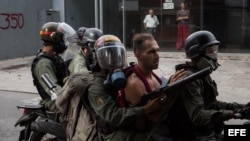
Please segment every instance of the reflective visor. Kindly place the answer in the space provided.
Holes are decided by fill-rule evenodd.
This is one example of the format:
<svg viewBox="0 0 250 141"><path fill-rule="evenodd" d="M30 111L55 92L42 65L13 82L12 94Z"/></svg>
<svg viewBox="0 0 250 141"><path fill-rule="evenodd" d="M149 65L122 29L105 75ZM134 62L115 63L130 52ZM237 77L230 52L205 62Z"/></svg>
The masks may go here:
<svg viewBox="0 0 250 141"><path fill-rule="evenodd" d="M96 51L97 55L97 59L99 64L101 68L106 69L114 70L120 68L124 67L127 63L126 52L125 48L123 46L119 46L117 45L115 46L109 46L101 47Z"/></svg>
<svg viewBox="0 0 250 141"><path fill-rule="evenodd" d="M220 45L213 45L211 46L206 48L205 53L205 55L213 59L217 59L218 51L218 46Z"/></svg>
<svg viewBox="0 0 250 141"><path fill-rule="evenodd" d="M76 43L77 41L77 34L73 28L69 25L63 22L58 24L57 31L63 33L64 35L65 40L68 42L72 43Z"/></svg>

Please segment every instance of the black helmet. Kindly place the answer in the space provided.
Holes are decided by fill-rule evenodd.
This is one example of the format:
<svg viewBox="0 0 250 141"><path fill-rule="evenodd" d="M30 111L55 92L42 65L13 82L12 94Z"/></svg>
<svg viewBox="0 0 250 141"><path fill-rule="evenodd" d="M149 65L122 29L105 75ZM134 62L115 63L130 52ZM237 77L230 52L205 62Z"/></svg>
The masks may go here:
<svg viewBox="0 0 250 141"><path fill-rule="evenodd" d="M103 35L103 33L100 29L96 28L88 28L83 35L83 41L86 43L90 42L94 43L99 37Z"/></svg>
<svg viewBox="0 0 250 141"><path fill-rule="evenodd" d="M186 55L189 58L193 58L201 55L205 55L206 51L207 48L212 46L215 45L219 45L220 43L221 42L217 41L215 37L211 32L207 31L197 31L188 36L184 43L184 44Z"/></svg>
<svg viewBox="0 0 250 141"><path fill-rule="evenodd" d="M76 40L77 45L84 47L86 44L85 43L82 39L84 34L87 29L86 27L80 27L77 32L77 42Z"/></svg>
<svg viewBox="0 0 250 141"><path fill-rule="evenodd" d="M63 37L63 33L59 32L58 33L57 27L58 29L58 23L54 22L47 22L49 23L45 23L42 27L40 31L40 35L41 39L42 40L46 42L50 42L55 44L56 43L60 42L60 41Z"/></svg>
<svg viewBox="0 0 250 141"><path fill-rule="evenodd" d="M84 34L87 29L87 27L80 27L77 32L77 35L80 40L82 38Z"/></svg>
<svg viewBox="0 0 250 141"><path fill-rule="evenodd" d="M43 25L40 31L40 36L42 41L43 40L45 45L53 45L54 48L56 53L63 53L67 48L65 41L65 39L74 35L75 33L74 29L70 26L68 24L64 23L48 22Z"/></svg>

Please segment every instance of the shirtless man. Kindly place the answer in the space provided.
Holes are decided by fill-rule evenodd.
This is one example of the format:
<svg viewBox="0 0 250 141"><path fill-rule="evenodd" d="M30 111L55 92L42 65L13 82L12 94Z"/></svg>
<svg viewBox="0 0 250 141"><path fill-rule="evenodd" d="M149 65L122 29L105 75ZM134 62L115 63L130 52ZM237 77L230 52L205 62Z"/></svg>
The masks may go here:
<svg viewBox="0 0 250 141"><path fill-rule="evenodd" d="M134 66L134 70L135 70L127 79L127 84L124 90L125 92L125 96L126 100L131 107L136 106L140 101L142 96L155 90L159 89L161 86L161 81L157 75L153 72L153 70L158 68L159 64L159 47L152 35L143 33L142 34L138 34L134 36L133 41L134 53L137 60L138 64ZM159 118L160 117L164 107L165 102L159 101L159 105L161 103L163 108L150 114L151 115L145 115L149 118L147 119L144 118L146 117L142 117L142 119L138 119L138 127L143 129L148 128L150 129L150 125L146 125L149 123L156 122ZM170 83L171 83L185 76L185 72L184 70L180 70L173 75L172 76L169 82ZM160 99L168 99L166 98L168 97L164 96ZM140 76L137 74L141 74L142 77L138 77Z"/></svg>

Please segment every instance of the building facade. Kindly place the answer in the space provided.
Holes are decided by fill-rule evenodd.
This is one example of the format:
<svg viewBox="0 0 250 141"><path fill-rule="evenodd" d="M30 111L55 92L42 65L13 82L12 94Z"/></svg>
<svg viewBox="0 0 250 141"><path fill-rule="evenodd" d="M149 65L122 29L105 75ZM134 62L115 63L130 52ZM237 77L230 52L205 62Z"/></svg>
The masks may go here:
<svg viewBox="0 0 250 141"><path fill-rule="evenodd" d="M76 29L81 26L92 27L97 27L103 30L105 34L114 34L121 38L128 48L131 47L131 41L133 34L138 33L145 32L143 24L143 20L149 9L154 9L160 23L157 29L156 39L162 48L167 50L174 51L177 38L177 29L176 14L180 7L181 2L185 2L190 11L189 24L189 33L200 30L208 30L212 32L221 43L220 50L222 52L230 52L234 53L238 52L245 53L250 53L250 2L247 0L183 0L95 0L91 1L87 0L65 0L65 6L64 10L65 16L65 21L71 25Z"/></svg>
<svg viewBox="0 0 250 141"><path fill-rule="evenodd" d="M180 8L180 4L184 0L35 0L37 1L29 0L1 0L0 11L0 60L34 55L38 49L42 46L39 36L39 31L42 24L49 21L56 21L66 22L77 30L80 26L91 27L97 27L103 30L104 34L113 34L118 36L125 44L130 49L132 36L136 33L146 32L143 25L143 20L149 9L154 9L155 14L158 18L160 23L157 29L157 33L156 38L161 48L172 51L175 50L175 45L177 38L177 30L176 13ZM212 32L221 43L220 50L223 52L230 52L234 53L238 52L245 53L250 53L250 4L249 0L185 0L187 7L190 11L189 22L189 33L200 30L208 30Z"/></svg>
<svg viewBox="0 0 250 141"><path fill-rule="evenodd" d="M190 11L189 22L189 33L200 30L208 30L212 32L221 43L220 48L221 52L250 52L250 2L247 0L198 0L185 0L187 7ZM156 39L163 49L174 50L177 39L177 31L176 12L180 9L180 5L183 0L126 0L127 4L125 6L125 11L126 16L125 20L126 34L126 42L128 46L130 42L131 38L130 36L134 33L141 32L145 32L143 24L143 20L149 9L154 9L155 13L160 21L160 25L158 26L157 31ZM122 13L120 9L120 17L116 20L121 21Z"/></svg>
<svg viewBox="0 0 250 141"><path fill-rule="evenodd" d="M52 0L35 0L37 1L29 0L1 0L0 9L0 60L27 56L34 55L37 51L42 45L39 38L39 31L40 27L46 20L50 20L59 21L58 16L59 13L55 11L49 9L52 9Z"/></svg>

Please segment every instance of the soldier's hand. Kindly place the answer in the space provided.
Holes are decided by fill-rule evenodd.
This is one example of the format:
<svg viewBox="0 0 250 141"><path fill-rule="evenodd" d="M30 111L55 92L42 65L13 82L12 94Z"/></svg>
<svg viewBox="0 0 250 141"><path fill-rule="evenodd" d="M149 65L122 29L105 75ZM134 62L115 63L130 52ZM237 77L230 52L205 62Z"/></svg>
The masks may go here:
<svg viewBox="0 0 250 141"><path fill-rule="evenodd" d="M178 69L175 73L175 74L172 75L170 79L170 83L169 81L170 84L176 81L183 79L185 76L186 78L186 74L187 72L183 69L179 70Z"/></svg>
<svg viewBox="0 0 250 141"><path fill-rule="evenodd" d="M244 108L236 110L238 111L234 113L234 118L239 119L250 119L250 107L246 107Z"/></svg>
<svg viewBox="0 0 250 141"><path fill-rule="evenodd" d="M164 96L160 96L152 100L149 100L145 106L143 106L143 109L145 114L149 114L160 110L167 101L167 99L166 95L162 95Z"/></svg>

